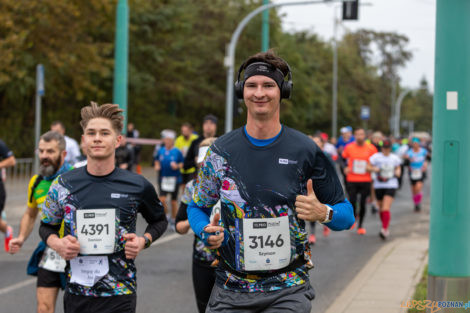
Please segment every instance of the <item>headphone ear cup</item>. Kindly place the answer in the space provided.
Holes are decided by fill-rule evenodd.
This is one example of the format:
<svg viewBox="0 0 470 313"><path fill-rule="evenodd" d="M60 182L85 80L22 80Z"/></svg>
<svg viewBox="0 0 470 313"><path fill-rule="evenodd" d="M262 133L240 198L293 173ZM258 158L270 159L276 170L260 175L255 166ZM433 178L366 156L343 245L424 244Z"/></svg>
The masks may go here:
<svg viewBox="0 0 470 313"><path fill-rule="evenodd" d="M243 93L244 81L236 81L235 84L234 89L236 97L240 100L243 100Z"/></svg>
<svg viewBox="0 0 470 313"><path fill-rule="evenodd" d="M292 81L290 80L288 81L284 81L282 84L281 95L281 99L290 99L292 91L293 85Z"/></svg>

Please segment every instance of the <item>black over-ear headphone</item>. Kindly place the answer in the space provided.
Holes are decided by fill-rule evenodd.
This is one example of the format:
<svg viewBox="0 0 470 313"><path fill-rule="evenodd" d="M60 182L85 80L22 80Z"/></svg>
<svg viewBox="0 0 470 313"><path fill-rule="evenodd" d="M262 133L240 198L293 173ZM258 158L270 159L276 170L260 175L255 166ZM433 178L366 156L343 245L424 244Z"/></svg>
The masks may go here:
<svg viewBox="0 0 470 313"><path fill-rule="evenodd" d="M293 86L291 69L288 63L284 61L288 68L288 73L287 75L288 79L287 81L283 81L280 90L281 88L281 99L290 99L292 92ZM245 80L240 80L241 73L244 69L245 63L243 63L240 67L238 71L237 80L235 83L234 90L235 88L235 94L239 100L243 100L243 92Z"/></svg>

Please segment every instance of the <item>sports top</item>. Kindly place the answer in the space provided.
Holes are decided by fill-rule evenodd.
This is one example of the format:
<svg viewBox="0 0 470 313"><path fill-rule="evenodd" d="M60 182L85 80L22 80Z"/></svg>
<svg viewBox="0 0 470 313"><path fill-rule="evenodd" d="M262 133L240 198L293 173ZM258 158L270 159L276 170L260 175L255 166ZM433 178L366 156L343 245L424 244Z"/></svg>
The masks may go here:
<svg viewBox="0 0 470 313"><path fill-rule="evenodd" d="M370 161L371 165L379 168L380 172L373 175L374 176L373 185L375 189L395 189L399 186L397 177L395 177L395 168L401 164L401 159L396 155L392 153L386 156L381 152L379 152L370 157Z"/></svg>
<svg viewBox="0 0 470 313"><path fill-rule="evenodd" d="M371 177L370 172L368 172L366 168L370 158L377 150L374 145L366 142L361 146L357 145L355 141L346 146L342 154L343 158L347 159L348 169L349 167L349 172L346 177L346 182L371 182Z"/></svg>
<svg viewBox="0 0 470 313"><path fill-rule="evenodd" d="M72 294L98 297L131 294L136 293L136 269L133 260L126 258L124 250L125 242L123 235L127 233L135 233L136 227L137 213L141 213L148 225L145 231L151 234L153 241L162 235L167 226L167 222L162 205L158 198L153 185L140 175L124 170L116 168L109 174L105 176L94 176L88 173L85 166L60 175L52 184L43 207L42 223L41 228L51 225L58 225L64 220L65 235L78 236L78 232L84 233L83 228L77 228L77 218L79 210L91 210L97 214L103 209L115 209L115 229L114 252L106 255L109 263L109 272L91 287L69 282L71 278L70 261L66 265L67 281L66 291ZM44 241L48 238L42 235Z"/></svg>
<svg viewBox="0 0 470 313"><path fill-rule="evenodd" d="M244 228L251 225L251 219L262 219L268 222L283 223L287 220L289 237L275 242L278 247L286 243L290 248L289 264L299 259L309 263L312 254L308 244L304 221L297 218L295 211L295 202L297 195L307 195L306 184L308 179L312 178L314 191L320 202L334 205L345 200L342 188L334 168L323 153L309 137L284 125L281 132L275 141L265 146L255 146L247 137L242 127L220 137L209 149L198 175L193 196L194 203L200 208L211 208L221 199L221 224L225 229L226 243L219 250L222 261L233 270L249 274L245 251L254 244L254 240L244 243ZM306 266L302 265L293 270L258 279L243 278L219 267L217 273L216 284L223 288L240 292L271 291L304 284L309 279ZM272 223L253 223L253 228L262 227ZM265 240L265 245L272 245L278 237ZM266 263L271 262L271 257L266 257Z"/></svg>
<svg viewBox="0 0 470 313"><path fill-rule="evenodd" d="M423 166L425 161L428 154L427 150L424 148L420 147L419 151L415 152L412 148L409 149L407 153L410 163L410 167L413 169L421 169Z"/></svg>

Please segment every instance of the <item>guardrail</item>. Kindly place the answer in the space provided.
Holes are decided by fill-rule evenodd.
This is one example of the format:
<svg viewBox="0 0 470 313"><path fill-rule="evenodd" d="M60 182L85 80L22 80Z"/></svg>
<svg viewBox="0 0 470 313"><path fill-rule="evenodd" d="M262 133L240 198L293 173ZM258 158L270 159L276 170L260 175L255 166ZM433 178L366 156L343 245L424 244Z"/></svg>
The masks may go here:
<svg viewBox="0 0 470 313"><path fill-rule="evenodd" d="M16 166L12 167L2 170L2 178L7 189L18 185L22 186L26 184L26 186L33 173L33 158L22 158L20 159L16 159Z"/></svg>

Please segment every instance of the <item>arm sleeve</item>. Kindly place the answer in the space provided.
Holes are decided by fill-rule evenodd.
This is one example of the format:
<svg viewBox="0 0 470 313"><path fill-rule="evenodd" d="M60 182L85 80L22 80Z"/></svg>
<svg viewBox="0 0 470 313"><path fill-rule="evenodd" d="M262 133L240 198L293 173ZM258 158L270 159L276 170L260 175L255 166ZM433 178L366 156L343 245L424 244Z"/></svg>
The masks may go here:
<svg viewBox="0 0 470 313"><path fill-rule="evenodd" d="M218 202L220 197L219 193L221 185L219 176L221 172L223 172L222 166L226 163L225 159L213 151L211 146L207 152L202 165L198 173L198 176L194 186L193 199L197 206L202 207L211 208Z"/></svg>
<svg viewBox="0 0 470 313"><path fill-rule="evenodd" d="M40 223L39 234L40 236L43 241L47 243L47 238L48 240L49 236L54 234L58 236L59 238L59 235L60 225L53 225L42 222Z"/></svg>
<svg viewBox="0 0 470 313"><path fill-rule="evenodd" d="M196 147L196 142L199 140L195 140L193 141L192 141L185 158L184 161L183 169L185 169L186 170L196 166L195 161L195 157L196 157L195 153Z"/></svg>
<svg viewBox="0 0 470 313"><path fill-rule="evenodd" d="M346 199L330 207L334 210L333 219L329 223L325 223L326 226L335 231L345 230L350 228L354 224L355 218L353 212L353 208L350 202Z"/></svg>
<svg viewBox="0 0 470 313"><path fill-rule="evenodd" d="M187 209L188 220L192 229L196 235L200 235L206 225L210 224L210 219L211 209L204 207L200 207L193 201L191 201L188 206Z"/></svg>
<svg viewBox="0 0 470 313"><path fill-rule="evenodd" d="M0 142L0 159L5 159L10 157L13 156L13 153L1 139Z"/></svg>
<svg viewBox="0 0 470 313"><path fill-rule="evenodd" d="M315 164L313 166L313 172L311 178L313 182L313 188L317 197L320 202L328 205L333 206L338 203L343 202L345 198L341 184L334 167L332 163L328 159L326 155L319 149L317 149L315 160Z"/></svg>
<svg viewBox="0 0 470 313"><path fill-rule="evenodd" d="M33 190L32 189L38 177L38 175L34 175L31 179L28 185L27 200L27 206L30 208L37 208L37 204L36 199L33 195L32 197Z"/></svg>
<svg viewBox="0 0 470 313"><path fill-rule="evenodd" d="M62 223L64 216L64 211L60 204L59 200L59 190L61 186L59 182L60 176L55 179L50 188L47 195L42 208L41 221L46 224L55 225L59 225Z"/></svg>
<svg viewBox="0 0 470 313"><path fill-rule="evenodd" d="M179 222L184 221L188 219L187 210L188 205L182 202L181 201L175 220L175 224L177 224Z"/></svg>
<svg viewBox="0 0 470 313"><path fill-rule="evenodd" d="M142 196L142 200L138 208L138 210L142 215L148 224L146 228L145 232L150 234L152 237L152 241L154 241L160 237L165 231L167 227L168 223L165 215L163 206L158 197L154 188L152 184L143 178L144 182L144 186Z"/></svg>
<svg viewBox="0 0 470 313"><path fill-rule="evenodd" d="M184 158L180 150L178 148L178 156L177 163L182 163L184 162Z"/></svg>

